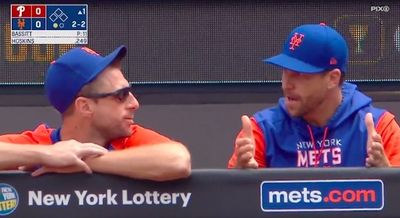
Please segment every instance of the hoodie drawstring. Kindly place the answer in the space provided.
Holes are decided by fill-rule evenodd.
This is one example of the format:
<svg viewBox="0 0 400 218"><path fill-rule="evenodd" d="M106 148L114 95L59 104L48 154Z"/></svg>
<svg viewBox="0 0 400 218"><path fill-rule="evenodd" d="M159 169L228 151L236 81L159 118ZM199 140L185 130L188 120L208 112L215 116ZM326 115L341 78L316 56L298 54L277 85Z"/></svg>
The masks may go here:
<svg viewBox="0 0 400 218"><path fill-rule="evenodd" d="M310 126L311 125L307 125L308 130L311 137L311 139L313 147L314 153L317 154L317 155L314 161L314 167L315 167L319 166L317 164L321 158L323 148L324 148L325 141L328 133L328 127L325 127L324 132L323 138L322 140L320 149L318 153L317 152L316 143L314 137L313 132Z"/></svg>

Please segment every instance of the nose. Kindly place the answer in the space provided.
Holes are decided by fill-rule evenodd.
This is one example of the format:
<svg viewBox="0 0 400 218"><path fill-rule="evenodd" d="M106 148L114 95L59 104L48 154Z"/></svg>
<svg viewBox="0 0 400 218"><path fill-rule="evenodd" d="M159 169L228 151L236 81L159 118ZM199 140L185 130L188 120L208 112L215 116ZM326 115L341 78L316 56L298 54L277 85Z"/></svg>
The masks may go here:
<svg viewBox="0 0 400 218"><path fill-rule="evenodd" d="M129 91L128 102L128 108L130 109L137 110L140 106L139 102L138 101L134 95L130 92Z"/></svg>

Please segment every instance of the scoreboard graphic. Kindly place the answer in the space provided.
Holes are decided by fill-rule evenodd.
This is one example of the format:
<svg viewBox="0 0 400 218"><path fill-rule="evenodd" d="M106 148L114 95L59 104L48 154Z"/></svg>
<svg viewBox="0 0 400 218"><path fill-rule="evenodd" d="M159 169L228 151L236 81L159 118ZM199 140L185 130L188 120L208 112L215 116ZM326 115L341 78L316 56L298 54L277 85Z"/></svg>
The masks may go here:
<svg viewBox="0 0 400 218"><path fill-rule="evenodd" d="M88 4L11 4L10 11L11 9L11 43L14 44L88 44Z"/></svg>

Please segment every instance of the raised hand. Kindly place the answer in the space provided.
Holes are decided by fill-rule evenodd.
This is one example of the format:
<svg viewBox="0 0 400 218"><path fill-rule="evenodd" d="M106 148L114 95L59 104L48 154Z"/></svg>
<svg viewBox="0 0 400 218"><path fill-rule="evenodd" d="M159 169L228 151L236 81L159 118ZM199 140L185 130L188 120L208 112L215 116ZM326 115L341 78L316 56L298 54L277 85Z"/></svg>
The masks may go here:
<svg viewBox="0 0 400 218"><path fill-rule="evenodd" d="M369 167L389 167L390 165L389 161L384 152L384 149L382 140L381 136L377 133L375 128L373 118L371 113L367 113L365 117L365 124L367 128L368 134L367 147L367 151L366 166Z"/></svg>
<svg viewBox="0 0 400 218"><path fill-rule="evenodd" d="M236 139L235 144L235 150L237 158L236 164L236 168L258 168L258 164L256 160L254 159L255 149L255 142L252 130L251 122L249 117L245 115L244 114L241 118L242 124L242 130L238 138Z"/></svg>

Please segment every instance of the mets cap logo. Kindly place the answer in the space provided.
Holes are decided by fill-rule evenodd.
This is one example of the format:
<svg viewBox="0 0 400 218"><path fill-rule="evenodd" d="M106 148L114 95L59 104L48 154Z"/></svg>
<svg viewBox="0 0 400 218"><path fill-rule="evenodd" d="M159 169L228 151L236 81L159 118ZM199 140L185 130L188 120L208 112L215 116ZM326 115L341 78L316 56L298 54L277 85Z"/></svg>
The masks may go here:
<svg viewBox="0 0 400 218"><path fill-rule="evenodd" d="M296 47L299 47L302 42L302 41L304 37L304 35L302 34L300 34L296 32L291 38L290 43L289 42L290 46L289 49L291 50L295 50Z"/></svg>
<svg viewBox="0 0 400 218"><path fill-rule="evenodd" d="M0 216L5 216L10 214L14 212L18 205L19 199L18 194L15 188L8 184L4 183L0 183Z"/></svg>
<svg viewBox="0 0 400 218"><path fill-rule="evenodd" d="M91 49L87 47L82 47L80 48L90 54L98 56L100 56L98 53Z"/></svg>

